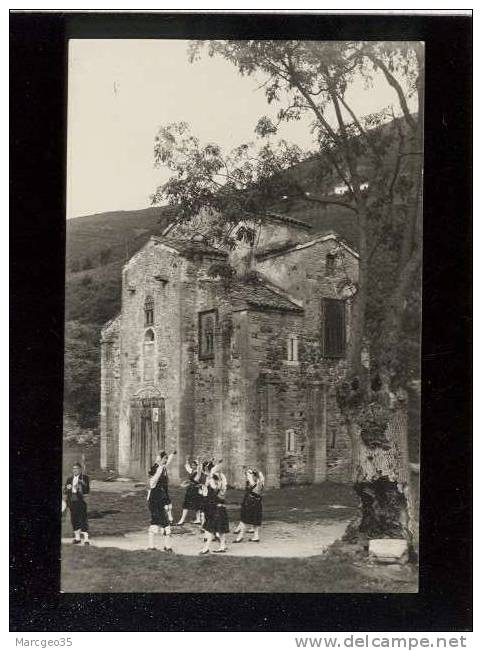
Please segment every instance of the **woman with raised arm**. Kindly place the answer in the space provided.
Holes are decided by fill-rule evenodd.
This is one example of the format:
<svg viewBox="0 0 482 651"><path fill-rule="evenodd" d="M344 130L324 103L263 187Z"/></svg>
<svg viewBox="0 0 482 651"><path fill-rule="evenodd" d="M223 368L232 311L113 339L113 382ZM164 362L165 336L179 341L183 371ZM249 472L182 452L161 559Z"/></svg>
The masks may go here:
<svg viewBox="0 0 482 651"><path fill-rule="evenodd" d="M204 533L204 525L206 517L207 500L208 492L207 482L211 471L214 465L214 459L209 460L204 460L200 465L199 490L198 488L199 496L199 503L201 527L201 533Z"/></svg>
<svg viewBox="0 0 482 651"><path fill-rule="evenodd" d="M200 496L199 492L201 476L201 467L198 458L191 463L188 456L186 459L185 468L189 476L188 480L182 484L186 486L186 491L183 503L183 509L181 517L177 524L178 525L182 525L185 523L189 510L194 511L196 516L192 524L201 524L200 500Z"/></svg>
<svg viewBox="0 0 482 651"><path fill-rule="evenodd" d="M206 482L207 490L204 530L206 531L204 546L200 554L208 554L210 550L210 546L215 537L218 537L220 544L219 549L213 550L216 553L222 553L226 552L226 535L229 531L229 520L225 504L225 496L227 488L227 481L225 476L220 470L220 460L211 467L209 475Z"/></svg>
<svg viewBox="0 0 482 651"><path fill-rule="evenodd" d="M176 453L175 451L168 455L166 452L161 452L157 457L155 463L149 471L149 488L147 500L151 516L151 522L148 531L148 548L155 551L155 535L160 532L164 535L164 551L172 553L171 536L171 522L169 509L171 502L168 491L168 481L167 468Z"/></svg>
<svg viewBox="0 0 482 651"><path fill-rule="evenodd" d="M232 542L237 543L242 542L247 525L253 526L253 536L249 541L256 542L260 542L259 533L260 527L262 523L262 497L264 486L264 477L262 473L256 469L246 468L246 482L245 493L241 507L240 518L240 522L236 530L239 536Z"/></svg>

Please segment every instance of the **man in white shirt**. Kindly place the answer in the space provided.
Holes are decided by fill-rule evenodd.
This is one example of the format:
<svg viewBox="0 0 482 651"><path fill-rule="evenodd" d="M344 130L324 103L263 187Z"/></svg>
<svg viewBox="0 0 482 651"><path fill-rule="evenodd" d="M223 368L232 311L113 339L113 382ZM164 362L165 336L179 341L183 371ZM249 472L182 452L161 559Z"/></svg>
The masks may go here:
<svg viewBox="0 0 482 651"><path fill-rule="evenodd" d="M84 545L89 545L87 506L84 496L90 492L90 484L89 477L82 472L81 463L74 463L72 470L72 474L67 480L64 489L67 505L70 510L72 527L74 532L73 544L81 544L81 533L84 537Z"/></svg>

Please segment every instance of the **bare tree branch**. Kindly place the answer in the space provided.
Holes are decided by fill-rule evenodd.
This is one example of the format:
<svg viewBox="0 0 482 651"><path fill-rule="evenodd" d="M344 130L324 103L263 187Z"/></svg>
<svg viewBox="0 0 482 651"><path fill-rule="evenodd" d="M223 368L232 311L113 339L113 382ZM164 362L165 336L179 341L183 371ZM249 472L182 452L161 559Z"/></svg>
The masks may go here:
<svg viewBox="0 0 482 651"><path fill-rule="evenodd" d="M408 124L413 131L417 131L417 124L410 113L404 92L400 84L385 64L380 58L369 52L365 52L366 56L377 66L381 69L390 85L396 91L402 111Z"/></svg>
<svg viewBox="0 0 482 651"><path fill-rule="evenodd" d="M378 161L381 162L382 160L378 151L373 143L371 138L369 134L363 127L359 121L357 117L345 100L342 95L337 95L344 108L346 109L360 133L364 138Z"/></svg>

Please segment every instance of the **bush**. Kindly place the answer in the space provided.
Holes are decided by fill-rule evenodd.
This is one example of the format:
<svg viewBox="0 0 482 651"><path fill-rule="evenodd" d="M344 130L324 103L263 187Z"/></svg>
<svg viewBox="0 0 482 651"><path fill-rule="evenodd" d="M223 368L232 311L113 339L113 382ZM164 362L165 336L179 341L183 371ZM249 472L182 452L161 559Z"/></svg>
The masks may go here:
<svg viewBox="0 0 482 651"><path fill-rule="evenodd" d="M98 426L100 403L100 345L99 341L100 333L98 327L82 324L76 321L68 321L66 325L65 335L64 396L65 411L72 415L81 429L91 429Z"/></svg>

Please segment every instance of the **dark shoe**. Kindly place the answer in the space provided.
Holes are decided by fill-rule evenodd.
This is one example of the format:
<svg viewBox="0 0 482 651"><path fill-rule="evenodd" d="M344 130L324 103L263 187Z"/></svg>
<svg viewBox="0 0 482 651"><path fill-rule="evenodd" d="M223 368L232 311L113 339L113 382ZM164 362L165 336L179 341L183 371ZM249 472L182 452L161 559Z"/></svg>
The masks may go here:
<svg viewBox="0 0 482 651"><path fill-rule="evenodd" d="M164 551L168 553L173 553L173 549L172 548L168 548L164 547Z"/></svg>
<svg viewBox="0 0 482 651"><path fill-rule="evenodd" d="M81 544L81 540L73 539L72 544L77 545L77 544Z"/></svg>
<svg viewBox="0 0 482 651"><path fill-rule="evenodd" d="M150 551L157 551L157 548L155 547L148 547L147 550Z"/></svg>
<svg viewBox="0 0 482 651"><path fill-rule="evenodd" d="M89 541L85 541L84 544L84 546L90 546L90 542Z"/></svg>
<svg viewBox="0 0 482 651"><path fill-rule="evenodd" d="M259 543L260 541L260 539L250 539L250 543L251 542Z"/></svg>
<svg viewBox="0 0 482 651"><path fill-rule="evenodd" d="M241 539L236 539L233 541L231 541L235 544L241 543L245 541L244 540L243 538Z"/></svg>

